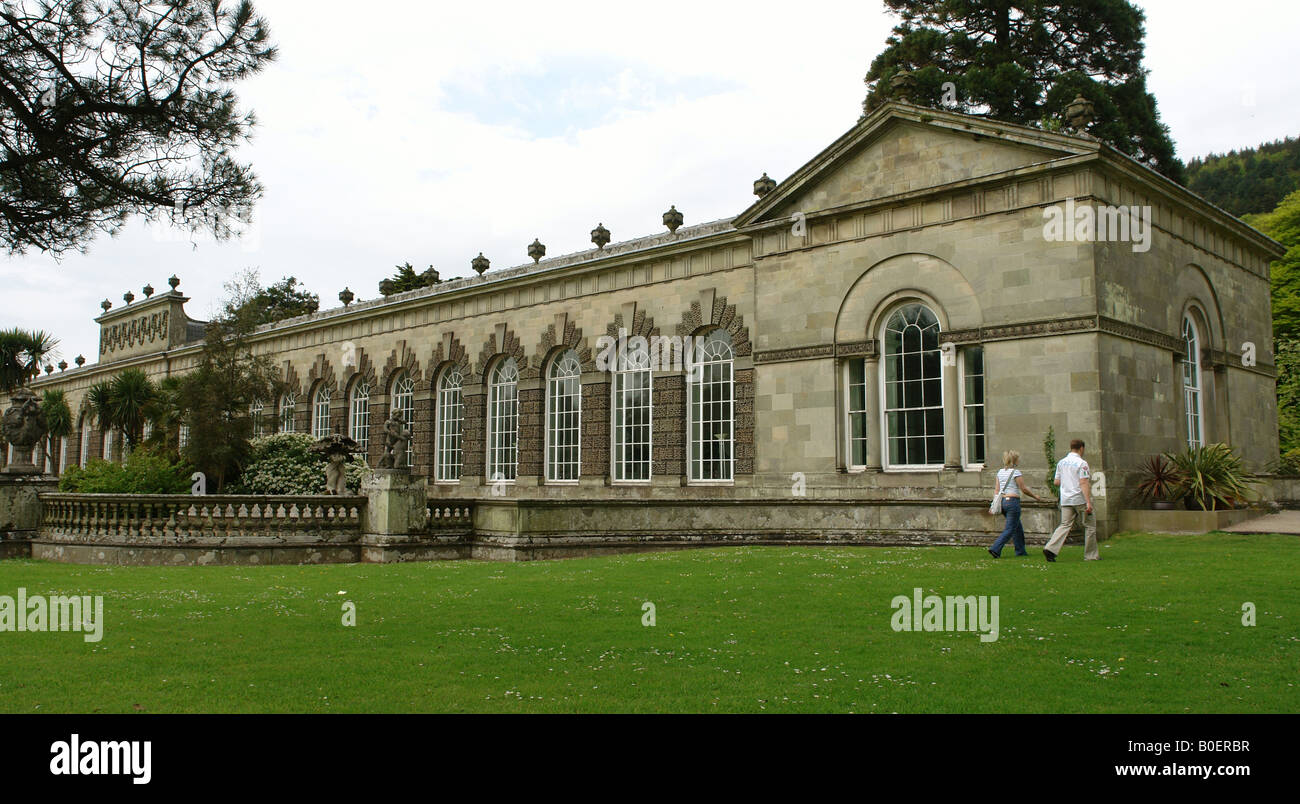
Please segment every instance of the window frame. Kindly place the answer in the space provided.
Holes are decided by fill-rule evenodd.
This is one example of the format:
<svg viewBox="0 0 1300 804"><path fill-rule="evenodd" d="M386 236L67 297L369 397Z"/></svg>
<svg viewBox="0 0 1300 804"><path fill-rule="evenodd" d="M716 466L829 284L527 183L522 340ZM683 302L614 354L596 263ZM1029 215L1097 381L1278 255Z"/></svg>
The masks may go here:
<svg viewBox="0 0 1300 804"><path fill-rule="evenodd" d="M490 485L500 482L511 484L517 482L520 445L519 371L517 362L512 357L504 357L493 363L488 374L488 391L487 410L485 478ZM504 432L499 423L504 421L512 422L513 444L498 443ZM508 386L514 388L511 399L499 399L499 390ZM499 381L498 376L507 368L512 372L513 378ZM512 455L513 459L509 464L497 462L502 454ZM508 476L500 469L510 467L511 472Z"/></svg>
<svg viewBox="0 0 1300 804"><path fill-rule="evenodd" d="M889 359L887 331L894 316L911 306L920 306L930 313L937 327L936 341L942 336L943 330L942 322L932 306L928 302L918 299L910 299L893 305L882 319L878 332L880 340L880 364L877 386L881 440L881 467L884 472L941 472L946 464L942 453L946 453L946 447L942 448L938 463L918 464L893 464L890 455L890 441L889 416L890 412L913 410L929 411L938 409L943 430L942 440L945 444L948 436L946 424L947 396L945 386L945 368L942 353L941 342L932 350L921 349L922 361L927 350L938 352L939 375L937 379L939 390L939 404L935 406L922 406L918 408L892 408L888 406ZM922 370L922 381L926 380ZM921 438L928 438L932 436L926 435Z"/></svg>
<svg viewBox="0 0 1300 804"><path fill-rule="evenodd" d="M413 436L407 440L406 451L406 465L409 469L414 467L414 397L415 381L405 370L397 372L389 387L390 417L396 412L401 412L403 421ZM408 387L398 390L404 382Z"/></svg>
<svg viewBox="0 0 1300 804"><path fill-rule="evenodd" d="M323 383L312 393L311 402L310 435L315 439L326 438L330 436L330 407L332 403L332 392L328 386Z"/></svg>
<svg viewBox="0 0 1300 804"><path fill-rule="evenodd" d="M1179 362L1181 372L1180 383L1182 389L1183 417L1183 436L1188 447L1201 447L1205 445L1204 419L1204 393L1203 372L1200 359L1201 347L1201 337L1200 330L1190 310L1183 315L1182 324L1183 355ZM1195 377L1195 385L1187 385L1187 378L1189 366ZM1194 420L1196 427L1196 439L1192 439L1192 424ZM1195 412L1192 411L1189 399L1195 399ZM1188 335L1189 327L1191 331L1190 349Z"/></svg>
<svg viewBox="0 0 1300 804"><path fill-rule="evenodd" d="M582 365L576 350L571 348L562 351L549 362L545 373L543 454L544 458L544 482L550 485L579 485L582 472ZM553 405L556 398L556 382L574 382L574 391L562 396L574 399L574 409L567 412L574 417L574 426L559 428L555 426ZM574 444L561 446L556 449L566 449L571 446L574 451L574 461L553 461L552 450L554 446L555 430L572 431L574 438ZM554 471L557 465L574 466L574 477L556 477ZM560 377L554 376L561 364L570 361L577 372Z"/></svg>
<svg viewBox="0 0 1300 804"><path fill-rule="evenodd" d="M614 375L611 379L610 430L610 481L612 485L649 485L653 482L654 472L653 454L654 446L654 379L648 342L644 351L645 365L637 368L625 367L630 361L626 346L631 339L624 339L618 344ZM632 462L621 460L620 447L636 447L640 442L626 446L620 440L623 433L638 425L618 425L619 411L627 408L620 405L620 399L626 399L630 392L624 387L627 377L634 374L645 378L646 405L637 405L636 410L644 409L646 414L646 476L642 478L632 478L620 477L620 469L639 461ZM643 389L637 387L632 393Z"/></svg>
<svg viewBox="0 0 1300 804"><path fill-rule="evenodd" d="M686 475L688 485L735 485L735 446L736 408L735 377L735 352L730 334L721 328L715 328L701 334L700 348L706 348L709 343L721 343L727 350L727 358L703 361L695 354L696 340L689 342L692 353L692 370L685 371L686 409ZM697 443L702 447L705 442L702 435L698 442L694 436L696 420L696 390L701 394L700 407L719 404L717 400L705 402L703 396L705 387L725 385L727 397L725 403L728 409L727 457L722 461L726 467L726 478L710 478L696 477L697 463L695 451ZM709 365L726 365L726 382L706 382L703 377ZM700 469L706 464L716 462L718 459L705 459L702 454L698 462ZM702 377L698 382L692 377L697 369Z"/></svg>
<svg viewBox="0 0 1300 804"><path fill-rule="evenodd" d="M988 437L987 380L988 375L987 354L982 343L967 345L959 351L958 368L958 387L960 403L961 458L964 469L971 471L980 471L988 466ZM970 435L967 414L968 409L978 407L982 410L983 429L979 436L984 442L984 461L976 463L972 461L969 452ZM966 382L967 378L966 359L968 354L977 349L981 354L981 373L977 376L981 378L981 397L979 403L969 403Z"/></svg>
<svg viewBox="0 0 1300 804"><path fill-rule="evenodd" d="M870 390L866 381L866 369L867 357L854 357L842 361L843 383L843 409L845 413L844 438L844 461L845 471L849 473L858 473L865 472L869 464L871 446L868 427L870 412L868 401ZM864 463L860 464L854 463L853 447L855 439L853 433L853 418L856 414L862 416L864 433L861 440L865 443L864 456ZM863 397L863 406L861 410L853 409L853 369L855 365L860 366L863 373L862 391Z"/></svg>
<svg viewBox="0 0 1300 804"><path fill-rule="evenodd" d="M347 430L349 437L358 444L363 456L369 453L371 425L370 416L370 407L371 387L369 381L359 377L353 382L348 394L347 419Z"/></svg>
<svg viewBox="0 0 1300 804"><path fill-rule="evenodd" d="M295 415L296 407L296 394L290 392L281 395L278 405L277 426L277 432L284 433L294 433L296 429Z"/></svg>
<svg viewBox="0 0 1300 804"><path fill-rule="evenodd" d="M465 410L464 387L464 376L458 366L448 366L438 376L434 385L434 484L444 484L455 485L460 483L463 474L464 458L464 416ZM457 429L454 450L446 442L450 437L444 431L444 426L452 420L444 415L450 402L447 397L454 391ZM449 449L455 452L457 458L454 463L443 459ZM455 466L455 477L444 476L444 470ZM449 387L447 383L453 375L457 378L454 389Z"/></svg>

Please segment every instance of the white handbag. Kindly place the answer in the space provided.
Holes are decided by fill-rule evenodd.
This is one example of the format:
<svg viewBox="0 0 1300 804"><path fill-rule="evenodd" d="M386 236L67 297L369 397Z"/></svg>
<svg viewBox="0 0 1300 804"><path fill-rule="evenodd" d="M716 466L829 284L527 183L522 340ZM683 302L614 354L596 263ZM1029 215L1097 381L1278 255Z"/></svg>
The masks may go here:
<svg viewBox="0 0 1300 804"><path fill-rule="evenodd" d="M999 491L994 496L990 505L989 510L989 515L998 515L1002 513L1002 497L1007 487L1014 478L1014 469L1009 475L1007 482L1000 487Z"/></svg>

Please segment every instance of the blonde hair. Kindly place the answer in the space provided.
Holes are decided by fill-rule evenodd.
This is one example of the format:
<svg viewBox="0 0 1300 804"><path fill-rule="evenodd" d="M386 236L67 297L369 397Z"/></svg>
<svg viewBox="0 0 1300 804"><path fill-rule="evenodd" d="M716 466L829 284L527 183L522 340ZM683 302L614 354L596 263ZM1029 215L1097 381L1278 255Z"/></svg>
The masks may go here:
<svg viewBox="0 0 1300 804"><path fill-rule="evenodd" d="M1015 450L1008 450L1003 454L1004 467L1012 467L1017 464L1020 458L1020 453Z"/></svg>

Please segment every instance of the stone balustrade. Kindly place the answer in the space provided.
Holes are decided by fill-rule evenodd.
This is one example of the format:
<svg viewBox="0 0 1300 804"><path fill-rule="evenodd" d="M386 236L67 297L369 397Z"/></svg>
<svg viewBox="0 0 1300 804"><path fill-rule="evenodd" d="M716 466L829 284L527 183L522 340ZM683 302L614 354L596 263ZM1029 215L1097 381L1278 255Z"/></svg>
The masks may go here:
<svg viewBox="0 0 1300 804"><path fill-rule="evenodd" d="M330 546L336 547L355 546L362 534L367 500L366 496L154 495L53 493L40 494L42 516L35 541L53 545L73 544L82 546L172 548L243 548Z"/></svg>
<svg viewBox="0 0 1300 804"><path fill-rule="evenodd" d="M459 528L469 527L472 523L472 507L466 503L451 503L436 500L428 502L427 511L427 526L430 531L436 531L440 529Z"/></svg>

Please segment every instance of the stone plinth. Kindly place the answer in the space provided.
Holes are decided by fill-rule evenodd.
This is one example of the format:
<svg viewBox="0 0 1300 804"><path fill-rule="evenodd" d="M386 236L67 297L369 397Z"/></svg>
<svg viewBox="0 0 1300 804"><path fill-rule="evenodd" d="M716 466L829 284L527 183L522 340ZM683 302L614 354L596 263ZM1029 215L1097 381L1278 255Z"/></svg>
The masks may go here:
<svg viewBox="0 0 1300 804"><path fill-rule="evenodd" d="M362 484L361 492L368 500L363 536L363 545L383 545L403 543L418 539L426 531L427 509L427 481L423 478L413 477L408 468L375 470Z"/></svg>
<svg viewBox="0 0 1300 804"><path fill-rule="evenodd" d="M10 474L0 473L0 558L31 557L31 540L36 534L41 518L41 505L38 494L57 490L57 480L51 476L36 474Z"/></svg>

